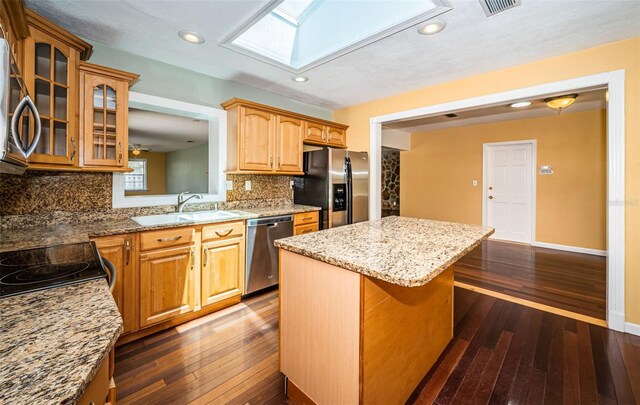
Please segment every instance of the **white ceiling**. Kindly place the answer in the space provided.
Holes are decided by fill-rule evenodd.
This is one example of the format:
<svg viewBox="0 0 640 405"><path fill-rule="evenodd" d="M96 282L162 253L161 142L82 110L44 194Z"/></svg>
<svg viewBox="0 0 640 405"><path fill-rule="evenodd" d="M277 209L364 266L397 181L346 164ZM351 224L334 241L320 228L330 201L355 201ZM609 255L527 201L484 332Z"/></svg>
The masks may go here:
<svg viewBox="0 0 640 405"><path fill-rule="evenodd" d="M208 121L198 120L188 117L179 116L144 110L130 108L128 120L129 136L129 147L135 145L139 145L145 148L149 148L151 152L170 152L208 143Z"/></svg>
<svg viewBox="0 0 640 405"><path fill-rule="evenodd" d="M512 108L509 104L459 111L455 112L458 117L448 117L441 115L426 117L388 124L384 125L383 129L399 130L406 133L414 133L431 131L439 129L506 121L558 115L558 111L547 107L543 97L538 99L526 100L533 102L530 106L522 108ZM573 104L562 112L562 114L569 114L577 112L599 109L606 109L606 89L598 89L600 90L584 91L578 92L578 96Z"/></svg>
<svg viewBox="0 0 640 405"><path fill-rule="evenodd" d="M220 78L258 87L303 102L331 109L348 106L475 74L546 58L581 49L640 35L640 0L522 0L522 5L487 19L477 0L449 0L453 9L439 17L447 23L445 30L434 36L418 35L414 27L407 29L306 72L309 82L294 83L289 72L221 47L218 43L258 12L270 1L264 0L117 0L25 0L26 5L80 36L129 52ZM183 29L198 32L206 38L204 45L191 45L179 39L177 32ZM366 8L366 1L393 1L389 0L360 0ZM415 0L394 0L400 8L402 2Z"/></svg>

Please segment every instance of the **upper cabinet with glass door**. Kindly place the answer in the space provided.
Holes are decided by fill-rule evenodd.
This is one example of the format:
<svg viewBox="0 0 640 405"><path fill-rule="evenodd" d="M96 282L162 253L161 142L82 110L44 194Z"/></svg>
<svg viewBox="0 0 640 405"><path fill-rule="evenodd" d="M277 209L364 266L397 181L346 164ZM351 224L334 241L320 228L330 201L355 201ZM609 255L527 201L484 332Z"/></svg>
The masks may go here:
<svg viewBox="0 0 640 405"><path fill-rule="evenodd" d="M80 65L81 101L80 115L83 150L80 163L83 168L99 167L115 171L128 171L127 165L128 145L128 127L127 123L128 107L128 88L137 79L139 75L91 64L83 61Z"/></svg>
<svg viewBox="0 0 640 405"><path fill-rule="evenodd" d="M83 41L40 16L27 9L26 13L31 35L24 40L24 76L28 88L33 97L41 119L41 138L35 151L29 160L31 168L60 168L77 167L79 162L78 127L78 101L79 89L78 85L79 73L78 67L81 59L85 59L91 54L91 45Z"/></svg>

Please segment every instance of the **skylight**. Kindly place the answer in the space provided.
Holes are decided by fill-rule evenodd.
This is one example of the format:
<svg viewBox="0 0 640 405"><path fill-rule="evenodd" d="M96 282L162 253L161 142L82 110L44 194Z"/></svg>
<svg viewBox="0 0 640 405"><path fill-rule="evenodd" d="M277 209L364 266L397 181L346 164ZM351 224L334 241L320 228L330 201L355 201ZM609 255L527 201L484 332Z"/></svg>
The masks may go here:
<svg viewBox="0 0 640 405"><path fill-rule="evenodd" d="M362 0L356 1L334 0L284 0L275 7L267 10L254 18L221 45L293 72L299 72L321 64L450 10L445 0Z"/></svg>

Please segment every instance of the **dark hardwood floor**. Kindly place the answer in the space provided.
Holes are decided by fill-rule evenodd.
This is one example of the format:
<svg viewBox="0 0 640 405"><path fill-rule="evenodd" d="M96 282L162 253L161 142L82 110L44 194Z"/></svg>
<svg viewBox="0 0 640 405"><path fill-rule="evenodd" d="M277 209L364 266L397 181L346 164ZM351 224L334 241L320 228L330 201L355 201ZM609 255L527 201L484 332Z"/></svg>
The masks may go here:
<svg viewBox="0 0 640 405"><path fill-rule="evenodd" d="M607 329L462 289L455 288L455 336L431 371L427 374L408 402L418 404L505 403L550 404L632 404L640 402L640 337L614 332ZM287 404L283 391L283 376L278 370L278 297L276 291L251 299L225 310L123 346L117 349L115 370L118 404L185 404L189 403L252 404Z"/></svg>
<svg viewBox="0 0 640 405"><path fill-rule="evenodd" d="M486 241L457 262L455 266L455 280L460 282L573 312L603 320L606 319L606 257L569 252L496 241Z"/></svg>

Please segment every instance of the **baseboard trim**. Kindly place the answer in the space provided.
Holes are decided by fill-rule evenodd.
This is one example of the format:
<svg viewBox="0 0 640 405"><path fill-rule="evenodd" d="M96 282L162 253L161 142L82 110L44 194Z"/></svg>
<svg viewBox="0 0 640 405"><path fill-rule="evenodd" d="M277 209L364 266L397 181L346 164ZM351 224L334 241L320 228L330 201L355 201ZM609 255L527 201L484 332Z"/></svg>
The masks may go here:
<svg viewBox="0 0 640 405"><path fill-rule="evenodd" d="M539 247L558 250L587 254L594 255L603 256L607 256L607 252L605 250L601 250L586 248L564 245L540 242L535 242L530 245L535 247Z"/></svg>
<svg viewBox="0 0 640 405"><path fill-rule="evenodd" d="M579 320L588 323L603 327L608 328L607 322L604 320L566 310L528 300L512 296L502 293L486 289L457 281L454 281L454 286L462 288L504 300L536 309L573 319Z"/></svg>
<svg viewBox="0 0 640 405"><path fill-rule="evenodd" d="M625 325L625 332L631 334L638 336L640 336L640 324L635 324L630 322L626 322Z"/></svg>

